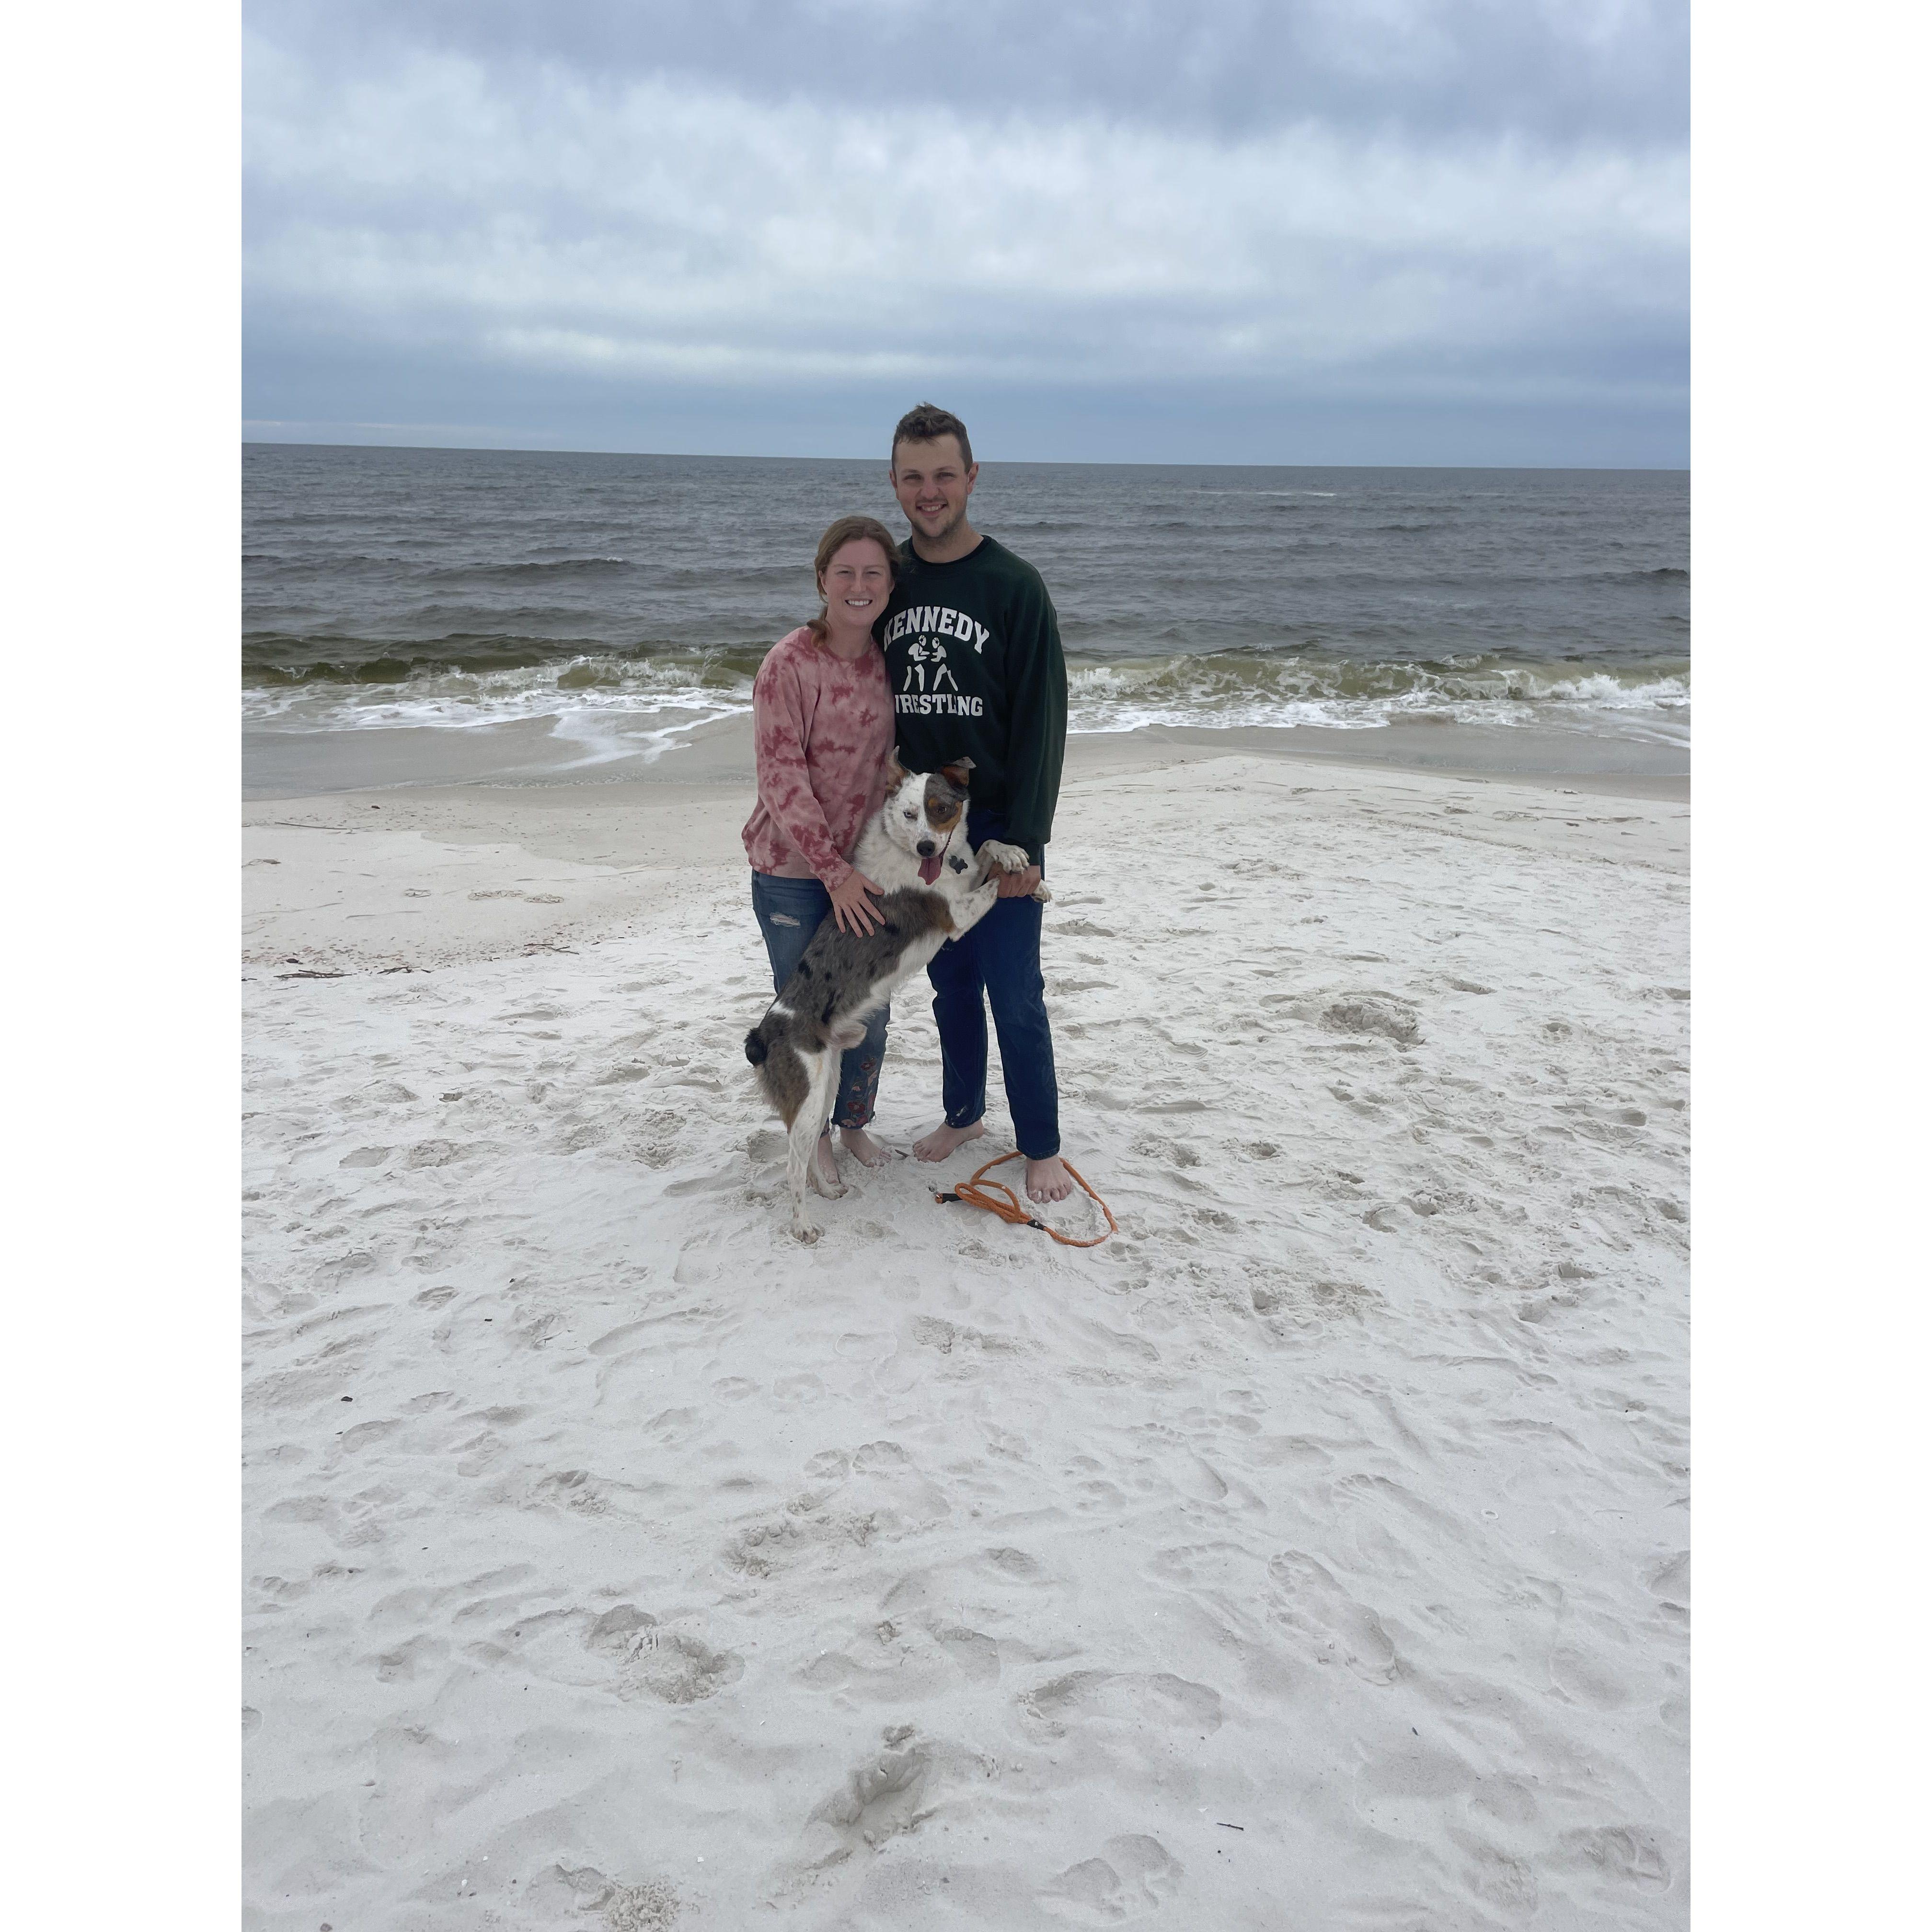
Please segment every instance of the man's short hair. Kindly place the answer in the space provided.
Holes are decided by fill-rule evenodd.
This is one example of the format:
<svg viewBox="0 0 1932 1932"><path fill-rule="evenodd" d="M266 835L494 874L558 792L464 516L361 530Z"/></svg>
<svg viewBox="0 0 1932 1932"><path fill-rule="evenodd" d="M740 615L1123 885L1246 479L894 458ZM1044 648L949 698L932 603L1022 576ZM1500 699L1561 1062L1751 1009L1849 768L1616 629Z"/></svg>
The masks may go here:
<svg viewBox="0 0 1932 1932"><path fill-rule="evenodd" d="M974 462L969 437L964 423L955 415L929 403L921 403L903 415L895 430L892 446L892 461L896 466L897 448L904 442L932 442L950 434L957 438L964 466L970 470Z"/></svg>

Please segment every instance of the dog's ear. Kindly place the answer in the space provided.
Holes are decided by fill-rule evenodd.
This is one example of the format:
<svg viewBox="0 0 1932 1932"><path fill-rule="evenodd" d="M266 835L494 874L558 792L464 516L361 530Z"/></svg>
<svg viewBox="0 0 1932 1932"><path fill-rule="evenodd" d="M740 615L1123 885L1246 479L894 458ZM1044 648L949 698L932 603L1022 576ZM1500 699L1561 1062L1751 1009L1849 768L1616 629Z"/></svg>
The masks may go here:
<svg viewBox="0 0 1932 1932"><path fill-rule="evenodd" d="M903 762L898 748L896 746L887 756L885 768L889 789L896 788L909 774Z"/></svg>
<svg viewBox="0 0 1932 1932"><path fill-rule="evenodd" d="M974 767L974 762L970 758L961 757L940 766L941 775L961 794L964 794L969 791L969 774Z"/></svg>

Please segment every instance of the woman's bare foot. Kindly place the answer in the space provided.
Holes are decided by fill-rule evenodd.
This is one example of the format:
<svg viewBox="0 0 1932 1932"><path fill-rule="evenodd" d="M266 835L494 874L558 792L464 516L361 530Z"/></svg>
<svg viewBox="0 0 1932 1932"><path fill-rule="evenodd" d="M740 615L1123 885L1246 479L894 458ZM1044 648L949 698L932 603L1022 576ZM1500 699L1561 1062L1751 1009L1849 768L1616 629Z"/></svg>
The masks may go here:
<svg viewBox="0 0 1932 1932"><path fill-rule="evenodd" d="M919 1160L936 1162L946 1158L961 1145L984 1135L983 1124L976 1120L963 1127L956 1128L944 1124L914 1142L914 1151Z"/></svg>
<svg viewBox="0 0 1932 1932"><path fill-rule="evenodd" d="M1057 1155L1040 1160L1028 1159L1026 1164L1026 1192L1030 1200L1040 1203L1056 1202L1066 1198L1072 1192L1075 1184L1060 1158Z"/></svg>
<svg viewBox="0 0 1932 1932"><path fill-rule="evenodd" d="M836 1155L829 1131L821 1135L818 1142L814 1158L818 1171L832 1188L842 1191Z"/></svg>
<svg viewBox="0 0 1932 1932"><path fill-rule="evenodd" d="M842 1127L839 1131L841 1148L868 1168L876 1168L887 1166L893 1157L892 1150L874 1140L863 1127Z"/></svg>

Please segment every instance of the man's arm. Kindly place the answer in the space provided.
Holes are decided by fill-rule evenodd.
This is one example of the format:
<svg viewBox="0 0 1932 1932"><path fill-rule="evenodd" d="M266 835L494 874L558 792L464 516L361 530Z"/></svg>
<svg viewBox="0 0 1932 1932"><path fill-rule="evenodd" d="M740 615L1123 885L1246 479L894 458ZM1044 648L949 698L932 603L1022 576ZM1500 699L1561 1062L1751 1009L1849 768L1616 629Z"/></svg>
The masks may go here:
<svg viewBox="0 0 1932 1932"><path fill-rule="evenodd" d="M1024 849L1034 866L1042 866L1045 848L1050 838L1064 760L1066 721L1066 676L1056 614L1043 586L1036 579L1024 586L1016 600L1006 638L1004 669L1008 722L1006 770L1007 831L1011 842Z"/></svg>

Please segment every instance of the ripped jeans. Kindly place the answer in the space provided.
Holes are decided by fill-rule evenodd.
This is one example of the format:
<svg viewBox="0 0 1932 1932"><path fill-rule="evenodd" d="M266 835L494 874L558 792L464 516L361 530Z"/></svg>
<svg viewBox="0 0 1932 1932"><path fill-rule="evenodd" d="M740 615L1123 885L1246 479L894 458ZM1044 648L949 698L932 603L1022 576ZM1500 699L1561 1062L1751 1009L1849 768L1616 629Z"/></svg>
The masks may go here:
<svg viewBox="0 0 1932 1932"><path fill-rule="evenodd" d="M796 878L752 872L751 898L772 966L775 993L781 992L814 934L832 910L830 892L817 878ZM873 1118L890 1015L889 1006L869 1016L863 1040L843 1054L832 1120L840 1128L867 1126Z"/></svg>

